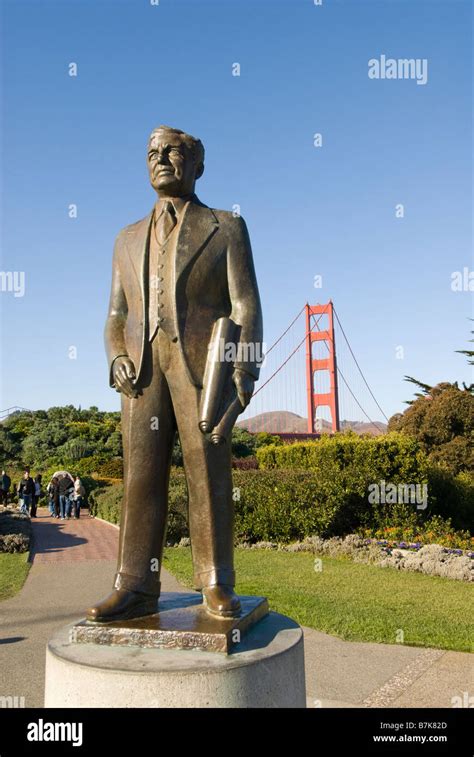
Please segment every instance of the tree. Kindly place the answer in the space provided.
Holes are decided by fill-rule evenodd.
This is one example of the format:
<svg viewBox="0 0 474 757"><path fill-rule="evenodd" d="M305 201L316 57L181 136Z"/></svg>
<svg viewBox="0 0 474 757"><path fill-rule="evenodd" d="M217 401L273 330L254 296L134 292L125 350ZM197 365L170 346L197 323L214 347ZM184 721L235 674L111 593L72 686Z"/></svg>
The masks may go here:
<svg viewBox="0 0 474 757"><path fill-rule="evenodd" d="M280 436L276 435L266 432L259 432L255 434L255 445L257 449L263 446L266 446L271 444L282 445L283 442Z"/></svg>
<svg viewBox="0 0 474 757"><path fill-rule="evenodd" d="M458 382L444 382L432 386L406 375L405 380L416 385L422 391L414 393L417 399L407 401L409 408L402 414L396 414L389 420L388 431L401 431L418 439L422 444L430 459L456 474L462 471L474 471L474 384L469 385L463 384L463 389L459 388ZM469 364L473 365L474 350L459 350L456 352L468 356Z"/></svg>
<svg viewBox="0 0 474 757"><path fill-rule="evenodd" d="M453 473L474 469L473 456L474 416L474 397L469 389L460 389L457 384L443 383L431 388L429 393L423 393L414 400L403 414L394 415L389 422L387 431L400 431L418 439L432 460L438 462Z"/></svg>
<svg viewBox="0 0 474 757"><path fill-rule="evenodd" d="M232 432L232 455L239 458L251 456L255 454L256 444L255 436L246 430L238 426L235 426Z"/></svg>
<svg viewBox="0 0 474 757"><path fill-rule="evenodd" d="M82 437L78 437L69 440L62 446L61 451L66 459L76 462L91 455L94 451L86 439Z"/></svg>
<svg viewBox="0 0 474 757"><path fill-rule="evenodd" d="M422 392L414 393L417 398L430 395L435 387L433 387L409 376L404 376L405 380L414 384L420 388ZM457 353L465 355L469 357L468 361L470 365L474 365L474 350L456 350ZM474 393L474 384L466 385L463 381L463 387L467 392ZM438 384L438 388L442 386L452 386L458 389L458 382L454 382L453 384ZM416 400L408 400L406 404L412 405ZM469 342L474 342L472 338ZM474 331L470 332L474 334Z"/></svg>
<svg viewBox="0 0 474 757"><path fill-rule="evenodd" d="M105 449L115 456L122 456L123 452L122 447L122 436L120 430L114 430L108 438L105 444Z"/></svg>
<svg viewBox="0 0 474 757"><path fill-rule="evenodd" d="M10 429L6 423L2 423L0 426L0 456L1 460L9 461L16 460L19 458L21 451L21 442L17 435Z"/></svg>

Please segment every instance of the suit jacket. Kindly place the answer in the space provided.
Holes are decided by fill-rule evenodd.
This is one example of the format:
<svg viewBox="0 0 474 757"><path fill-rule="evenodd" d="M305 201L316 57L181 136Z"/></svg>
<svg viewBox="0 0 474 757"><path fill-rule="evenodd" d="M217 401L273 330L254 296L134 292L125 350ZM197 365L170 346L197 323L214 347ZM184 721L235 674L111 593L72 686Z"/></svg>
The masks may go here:
<svg viewBox="0 0 474 757"><path fill-rule="evenodd" d="M201 387L213 326L216 320L224 316L230 317L240 328L240 343L253 346L252 350L242 349L234 367L243 369L257 379L259 375L258 359L262 353L262 314L249 237L244 220L227 211L210 209L194 196L185 207L177 241L174 265L174 300L172 304L178 328L178 339L189 377L195 385ZM115 241L110 302L105 329L105 341L110 373L110 385L114 386L112 372L113 362L118 356L128 355L134 363L138 387L148 335L149 260L149 239L153 210L147 217L123 229Z"/></svg>

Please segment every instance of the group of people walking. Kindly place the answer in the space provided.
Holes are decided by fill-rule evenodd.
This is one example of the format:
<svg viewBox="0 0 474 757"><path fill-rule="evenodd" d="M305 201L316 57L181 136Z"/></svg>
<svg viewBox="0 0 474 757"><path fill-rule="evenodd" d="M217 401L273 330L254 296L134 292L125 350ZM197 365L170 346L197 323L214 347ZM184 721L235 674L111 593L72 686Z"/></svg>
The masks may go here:
<svg viewBox="0 0 474 757"><path fill-rule="evenodd" d="M49 510L52 517L64 520L72 517L79 518L85 495L85 489L78 475L73 480L67 475L53 477L47 488L49 503Z"/></svg>
<svg viewBox="0 0 474 757"><path fill-rule="evenodd" d="M47 487L48 504L50 515L55 518L63 519L79 518L81 509L85 501L85 489L79 476L72 478L67 472L53 477ZM44 494L42 487L42 475L38 474L35 478L31 478L30 471L26 469L20 482L13 490L13 496L17 494L21 513L29 514L31 518L35 518L40 497ZM0 481L0 503L7 505L10 496L11 478L3 469Z"/></svg>

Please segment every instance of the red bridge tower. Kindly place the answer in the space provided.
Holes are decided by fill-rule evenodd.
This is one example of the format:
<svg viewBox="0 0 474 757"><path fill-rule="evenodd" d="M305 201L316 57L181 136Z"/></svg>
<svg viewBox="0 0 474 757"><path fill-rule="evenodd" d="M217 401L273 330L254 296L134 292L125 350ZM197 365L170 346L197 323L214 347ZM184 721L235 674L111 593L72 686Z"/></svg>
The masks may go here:
<svg viewBox="0 0 474 757"><path fill-rule="evenodd" d="M306 362L308 417L308 433L313 434L319 430L316 426L316 411L318 407L330 407L332 432L340 431L339 418L338 393L335 339L334 334L333 305L332 300L325 304L312 306L306 304ZM314 393L314 372L322 370L329 371L329 393ZM312 347L313 342L325 342L328 349L327 357L314 359ZM320 330L317 323L324 314L328 316L328 329ZM316 320L313 316L319 316Z"/></svg>

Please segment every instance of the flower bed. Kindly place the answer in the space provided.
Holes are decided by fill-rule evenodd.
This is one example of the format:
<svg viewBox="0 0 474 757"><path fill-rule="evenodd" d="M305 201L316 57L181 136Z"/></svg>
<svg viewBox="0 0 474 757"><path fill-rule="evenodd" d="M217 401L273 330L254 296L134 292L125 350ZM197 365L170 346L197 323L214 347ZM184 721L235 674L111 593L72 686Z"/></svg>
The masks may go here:
<svg viewBox="0 0 474 757"><path fill-rule="evenodd" d="M438 544L449 549L474 552L474 539L469 531L463 530L456 530L452 525L451 520L434 515L424 523L411 524L407 526L402 525L394 526L387 526L383 528L369 528L359 531L360 535L372 539L377 539L382 543L405 548L416 549L429 544Z"/></svg>
<svg viewBox="0 0 474 757"><path fill-rule="evenodd" d="M0 511L0 553L19 553L26 552L30 549L31 533L31 525L30 518L26 515L3 507Z"/></svg>

